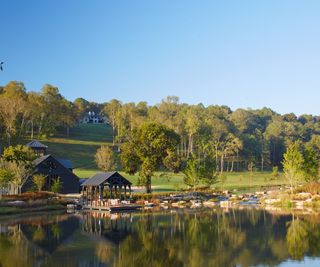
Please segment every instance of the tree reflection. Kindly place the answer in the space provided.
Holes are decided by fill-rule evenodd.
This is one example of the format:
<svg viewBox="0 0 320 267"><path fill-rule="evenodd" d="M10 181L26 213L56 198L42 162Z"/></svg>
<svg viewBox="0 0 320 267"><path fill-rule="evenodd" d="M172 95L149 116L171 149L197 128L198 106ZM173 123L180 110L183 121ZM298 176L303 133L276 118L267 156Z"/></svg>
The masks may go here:
<svg viewBox="0 0 320 267"><path fill-rule="evenodd" d="M34 232L33 231L32 239L33 241L40 242L44 240L46 236L43 227L40 226L42 225L38 225Z"/></svg>
<svg viewBox="0 0 320 267"><path fill-rule="evenodd" d="M112 262L111 266L127 266L133 263L138 266L230 266L238 264L245 266L264 263L269 264L281 262L281 255L272 255L272 249L268 248L269 258L265 254L266 246L270 247L286 237L284 232L282 238L275 238L272 227L265 229L267 224L263 221L267 218L259 211L233 211L230 213L226 213L220 210L215 211L214 210L202 212L189 212L158 214L159 215L147 214L141 214L134 219L130 226L131 232L118 243L114 248L116 250L113 255L109 255L103 259L108 259L108 262ZM102 228L101 234L106 240L110 242L110 236L106 235L106 225L110 224L107 219L99 224ZM87 217L88 222L85 224L93 226L86 231L93 232L97 224ZM95 250L103 255L101 245ZM122 222L122 226L118 226L118 231L123 231L124 223ZM257 235L255 232L264 233L265 239L261 238L261 234ZM272 243L268 243L268 237L274 238ZM120 217L119 221L124 221Z"/></svg>
<svg viewBox="0 0 320 267"><path fill-rule="evenodd" d="M63 241L64 240L73 233L77 226L76 220L69 217L54 215L54 221L51 216L45 216L23 217L19 220L13 219L15 221L15 225L11 227L11 221L4 223L0 221L0 227L1 231L0 236L0 266L2 267L9 266L7 267L18 266L43 266L43 264ZM62 228L66 229L63 232Z"/></svg>
<svg viewBox="0 0 320 267"><path fill-rule="evenodd" d="M51 231L52 233L54 238L58 240L60 240L61 235L62 231L60 225L57 223L53 224L51 226Z"/></svg>
<svg viewBox="0 0 320 267"><path fill-rule="evenodd" d="M35 257L37 254L31 251L27 241L22 234L20 229L17 225L8 227L7 232L0 234L0 259L1 267L24 266L32 266L32 263L35 262Z"/></svg>
<svg viewBox="0 0 320 267"><path fill-rule="evenodd" d="M288 224L288 228L286 238L289 253L292 258L295 259L299 260L303 258L305 253L307 252L309 247L308 240L308 225L302 220L297 217L296 219L292 213L292 221L287 223Z"/></svg>
<svg viewBox="0 0 320 267"><path fill-rule="evenodd" d="M95 253L101 263L105 264L109 264L112 259L115 252L115 250L113 246L112 245L105 242L99 242L96 246Z"/></svg>
<svg viewBox="0 0 320 267"><path fill-rule="evenodd" d="M305 253L309 251L309 240L314 231L309 230L309 225L302 220L293 218L292 222L286 225L287 219L284 217L278 220L273 220L271 215L257 210L233 211L229 214L219 210L199 213L177 213L158 216L142 216L133 227L135 231L121 243L118 249L121 257L114 256L113 266L126 266L133 262L140 266L231 266L235 265L248 266L261 264L270 265L277 265L288 258L288 252L293 259L301 259ZM315 228L319 229L318 223Z"/></svg>
<svg viewBox="0 0 320 267"><path fill-rule="evenodd" d="M305 255L320 257L320 217L273 215L264 211L251 209L241 210L231 209L227 212L219 209L190 210L185 209L174 212L166 211L152 213L112 214L107 215L103 213L80 213L78 219L74 216L36 218L4 224L0 222L0 267L13 266L109 266L117 267L130 266L254 266L260 265L276 266L290 257L300 261Z"/></svg>

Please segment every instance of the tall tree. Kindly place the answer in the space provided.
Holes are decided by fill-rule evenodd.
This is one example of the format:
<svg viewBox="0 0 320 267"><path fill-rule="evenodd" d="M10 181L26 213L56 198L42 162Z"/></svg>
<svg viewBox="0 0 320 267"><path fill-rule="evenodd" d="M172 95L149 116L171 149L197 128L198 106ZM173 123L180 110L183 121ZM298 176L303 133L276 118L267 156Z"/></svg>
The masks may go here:
<svg viewBox="0 0 320 267"><path fill-rule="evenodd" d="M284 173L287 180L289 181L291 190L291 194L293 194L293 189L296 185L297 182L303 178L303 167L304 161L302 153L300 151L300 146L299 142L295 142L290 145L289 146L285 154L284 153L283 167Z"/></svg>
<svg viewBox="0 0 320 267"><path fill-rule="evenodd" d="M78 120L82 119L85 115L85 113L90 111L92 110L88 110L89 104L89 102L83 98L76 98L73 103L75 107L75 113Z"/></svg>
<svg viewBox="0 0 320 267"><path fill-rule="evenodd" d="M28 93L27 106L27 117L28 123L26 133L26 135L29 131L30 135L30 139L34 139L35 135L40 133L40 126L41 128L43 118L45 113L44 112L45 107L44 103L44 99L42 95L38 93L34 92L30 92Z"/></svg>
<svg viewBox="0 0 320 267"><path fill-rule="evenodd" d="M270 153L271 162L273 166L278 166L280 162L281 163L284 150L284 141L283 134L284 136L283 128L283 124L282 119L277 116L276 116L268 126L264 134L270 145L271 155Z"/></svg>
<svg viewBox="0 0 320 267"><path fill-rule="evenodd" d="M312 147L308 146L304 149L303 157L304 155L304 161L303 165L304 177L306 181L311 182L309 181L316 182L317 182L319 177L319 161L317 157L317 155L315 151Z"/></svg>
<svg viewBox="0 0 320 267"><path fill-rule="evenodd" d="M117 132L117 125L118 127L117 120L117 114L119 111L121 106L121 102L115 99L113 99L105 105L103 110L104 112L108 117L110 123L112 127L113 133L113 146L115 145L115 141Z"/></svg>
<svg viewBox="0 0 320 267"><path fill-rule="evenodd" d="M24 123L24 119L26 100L27 95L23 83L15 82L10 82L3 88L3 92L0 96L0 116L2 120L4 126L7 139L8 145L10 145L13 137L19 133L19 129L23 127Z"/></svg>
<svg viewBox="0 0 320 267"><path fill-rule="evenodd" d="M175 153L180 140L178 135L173 131L160 124L152 123L145 123L136 131L132 132L132 137L123 144L121 148L122 153L121 156L121 161L125 170L130 173L135 173L139 169L140 180L146 187L147 194L151 192L151 178L155 171L159 170L161 167L165 167L166 159L169 155L172 159L172 153Z"/></svg>
<svg viewBox="0 0 320 267"><path fill-rule="evenodd" d="M188 155L193 153L194 151L194 139L196 134L200 128L201 118L200 119L201 113L201 107L199 106L191 106L188 110L186 116L186 127L188 135L188 146L189 144L188 151Z"/></svg>

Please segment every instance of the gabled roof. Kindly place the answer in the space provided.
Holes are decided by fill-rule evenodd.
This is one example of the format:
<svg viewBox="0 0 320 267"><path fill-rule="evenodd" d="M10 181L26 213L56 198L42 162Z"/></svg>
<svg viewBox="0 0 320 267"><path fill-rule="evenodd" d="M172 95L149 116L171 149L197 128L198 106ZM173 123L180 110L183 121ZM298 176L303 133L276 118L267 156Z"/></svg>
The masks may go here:
<svg viewBox="0 0 320 267"><path fill-rule="evenodd" d="M104 172L98 173L93 176L92 177L87 179L86 181L82 183L82 186L96 186L101 185L107 182L108 183L113 183L114 185L114 181L112 181L116 179L121 180L116 183L116 184L129 185L133 184L117 172L115 171L113 172Z"/></svg>
<svg viewBox="0 0 320 267"><path fill-rule="evenodd" d="M47 155L45 155L38 158L33 161L32 163L34 166L35 167L42 163L44 161L48 158L52 156L49 154Z"/></svg>
<svg viewBox="0 0 320 267"><path fill-rule="evenodd" d="M69 169L73 169L73 166L71 161L67 159L59 159L53 158L56 160L62 165L66 168ZM48 154L49 155L45 155L38 158L33 161L34 168L35 167L37 166L46 160L47 158L52 157L53 157L52 155Z"/></svg>
<svg viewBox="0 0 320 267"><path fill-rule="evenodd" d="M71 161L67 159L57 159L64 167L69 169L73 169L73 165Z"/></svg>
<svg viewBox="0 0 320 267"><path fill-rule="evenodd" d="M49 147L43 144L37 140L33 140L31 141L25 145L31 148L38 148L45 149Z"/></svg>

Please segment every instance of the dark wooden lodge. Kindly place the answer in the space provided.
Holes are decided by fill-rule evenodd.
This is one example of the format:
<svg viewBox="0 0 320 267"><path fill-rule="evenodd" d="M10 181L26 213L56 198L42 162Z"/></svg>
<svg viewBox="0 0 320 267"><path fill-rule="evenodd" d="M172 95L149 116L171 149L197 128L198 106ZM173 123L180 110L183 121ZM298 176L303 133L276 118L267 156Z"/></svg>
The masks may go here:
<svg viewBox="0 0 320 267"><path fill-rule="evenodd" d="M32 179L34 174L43 174L46 178L46 182L43 190L47 191L51 191L51 187L53 183L56 179L60 178L62 185L62 189L61 193L66 194L75 193L79 193L79 179L68 167L70 166L65 166L58 160L51 155L47 155L40 157L33 161L34 168L34 172L24 183L21 188L21 192L26 192L36 188L35 184L34 184Z"/></svg>
<svg viewBox="0 0 320 267"><path fill-rule="evenodd" d="M117 172L114 172L106 172L98 173L81 184L82 189L82 193L85 205L90 206L108 206L111 204L110 200L114 199L121 200L126 200L128 197L128 192L131 197L131 185L133 184Z"/></svg>
<svg viewBox="0 0 320 267"><path fill-rule="evenodd" d="M30 148L34 151L37 156L43 156L47 154L47 148L49 147L43 144L37 140L33 140L31 141L24 146L26 146Z"/></svg>

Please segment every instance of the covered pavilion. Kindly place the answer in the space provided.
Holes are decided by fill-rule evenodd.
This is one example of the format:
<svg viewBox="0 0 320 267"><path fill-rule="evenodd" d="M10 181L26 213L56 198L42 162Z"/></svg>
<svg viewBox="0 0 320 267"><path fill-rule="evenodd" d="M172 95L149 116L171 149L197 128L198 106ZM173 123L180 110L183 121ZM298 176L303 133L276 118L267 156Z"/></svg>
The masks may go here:
<svg viewBox="0 0 320 267"><path fill-rule="evenodd" d="M127 200L127 193L129 193L129 198L131 195L131 187L132 183L125 178L120 174L115 171L113 172L104 172L98 173L91 177L81 184L82 190L82 194L85 206L105 206L112 205L114 199L121 200Z"/></svg>

